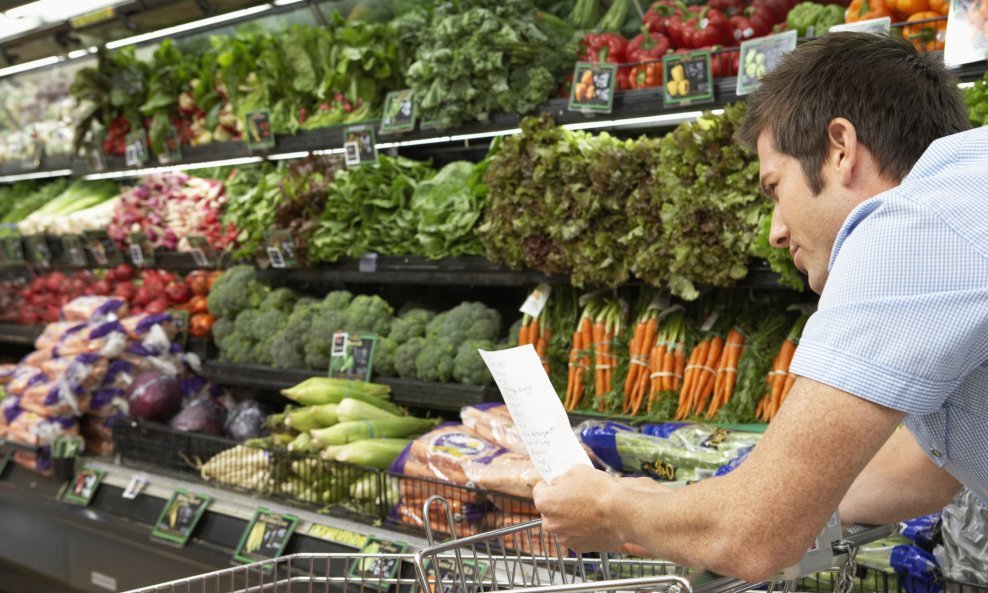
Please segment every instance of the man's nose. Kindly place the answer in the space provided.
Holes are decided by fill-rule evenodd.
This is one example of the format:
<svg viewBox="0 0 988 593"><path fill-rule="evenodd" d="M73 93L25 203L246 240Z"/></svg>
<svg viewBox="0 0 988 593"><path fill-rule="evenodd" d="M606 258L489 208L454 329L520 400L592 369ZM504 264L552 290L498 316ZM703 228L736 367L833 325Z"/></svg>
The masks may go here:
<svg viewBox="0 0 988 593"><path fill-rule="evenodd" d="M772 216L769 240L771 245L776 248L786 248L789 244L790 233L788 228L783 221L778 207L774 207Z"/></svg>

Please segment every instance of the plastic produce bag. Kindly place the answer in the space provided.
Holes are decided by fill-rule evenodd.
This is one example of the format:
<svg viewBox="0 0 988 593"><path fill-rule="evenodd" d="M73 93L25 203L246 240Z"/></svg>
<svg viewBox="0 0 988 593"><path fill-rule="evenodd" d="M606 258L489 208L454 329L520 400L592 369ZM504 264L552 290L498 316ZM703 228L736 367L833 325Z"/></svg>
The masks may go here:
<svg viewBox="0 0 988 593"><path fill-rule="evenodd" d="M942 545L936 548L935 553L940 562L945 577L961 582L988 585L988 509L969 489L964 489L942 510L941 517ZM948 583L947 592L951 593L952 587Z"/></svg>
<svg viewBox="0 0 988 593"><path fill-rule="evenodd" d="M235 404L228 414L224 430L229 437L238 441L243 441L254 438L260 438L267 434L265 423L267 414L264 408L259 402L252 400L244 400Z"/></svg>
<svg viewBox="0 0 988 593"><path fill-rule="evenodd" d="M192 401L174 416L169 423L170 427L176 430L190 432L199 432L218 436L222 435L226 414L226 408L210 397L201 397Z"/></svg>
<svg viewBox="0 0 988 593"><path fill-rule="evenodd" d="M160 314L146 314L136 315L124 318L121 323L130 338L136 340L143 340L146 335L156 326L162 329L167 336L169 340L173 339L177 332L171 315L166 313Z"/></svg>
<svg viewBox="0 0 988 593"><path fill-rule="evenodd" d="M910 545L900 545L893 549L890 562L892 566L901 576L901 581L907 593L940 593L942 589L942 583L938 577L939 573L939 568L933 555L916 546Z"/></svg>
<svg viewBox="0 0 988 593"><path fill-rule="evenodd" d="M65 384L57 381L50 381L32 386L26 389L21 397L20 405L25 410L51 418L68 418L78 416L84 413L89 409L90 394L81 388L72 388Z"/></svg>
<svg viewBox="0 0 988 593"><path fill-rule="evenodd" d="M118 319L125 316L127 309L126 301L118 298L103 296L83 296L75 299L62 307L62 316L66 321L84 322L97 324Z"/></svg>
<svg viewBox="0 0 988 593"><path fill-rule="evenodd" d="M527 453L524 444L515 427L514 422L506 405L494 402L462 407L460 414L463 425L491 443L517 453Z"/></svg>
<svg viewBox="0 0 988 593"><path fill-rule="evenodd" d="M82 324L72 321L63 321L61 322L56 322L46 325L40 336L36 339L35 344L36 349L41 350L51 350L61 341L65 334L71 331L78 331L84 328L86 324Z"/></svg>
<svg viewBox="0 0 988 593"><path fill-rule="evenodd" d="M47 382L48 378L43 371L36 367L22 364L18 366L11 379L5 388L8 394L21 397L27 388L43 383Z"/></svg>
<svg viewBox="0 0 988 593"><path fill-rule="evenodd" d="M12 420L8 427L8 439L20 443L38 447L49 446L58 438L62 436L78 436L78 429L76 419L72 418L58 419L49 419L28 411L23 411Z"/></svg>
<svg viewBox="0 0 988 593"><path fill-rule="evenodd" d="M109 366L107 360L99 354L90 352L71 357L52 359L41 364L41 368L47 376L71 389L81 388L88 391L97 388L103 381Z"/></svg>
<svg viewBox="0 0 988 593"><path fill-rule="evenodd" d="M392 471L406 475L440 480L462 485L473 486L464 469L464 464L469 461L481 461L490 459L505 452L503 448L486 441L461 424L446 423L414 440L399 456L391 466Z"/></svg>
<svg viewBox="0 0 988 593"><path fill-rule="evenodd" d="M7 385L13 377L15 372L17 368L17 364L0 364L0 386Z"/></svg>

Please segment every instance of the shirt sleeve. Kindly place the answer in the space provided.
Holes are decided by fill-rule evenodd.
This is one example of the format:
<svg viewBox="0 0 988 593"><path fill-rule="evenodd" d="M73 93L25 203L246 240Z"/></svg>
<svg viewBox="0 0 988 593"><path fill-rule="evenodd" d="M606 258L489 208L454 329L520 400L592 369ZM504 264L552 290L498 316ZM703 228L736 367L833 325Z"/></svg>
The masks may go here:
<svg viewBox="0 0 988 593"><path fill-rule="evenodd" d="M988 360L988 261L959 233L926 205L893 196L869 200L852 212L838 236L831 261L831 271L816 313L809 319L792 364L792 372L903 412L923 415L937 410L968 373Z"/></svg>

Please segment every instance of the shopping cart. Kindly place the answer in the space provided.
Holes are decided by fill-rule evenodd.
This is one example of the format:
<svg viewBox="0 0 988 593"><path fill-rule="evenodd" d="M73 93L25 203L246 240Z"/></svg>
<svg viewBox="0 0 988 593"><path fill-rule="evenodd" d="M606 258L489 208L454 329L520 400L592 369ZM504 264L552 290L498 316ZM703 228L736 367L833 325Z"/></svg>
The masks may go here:
<svg viewBox="0 0 988 593"><path fill-rule="evenodd" d="M492 591L523 593L655 592L660 593L738 593L764 587L768 593L792 591L795 581L750 583L704 571L689 573L683 568L667 562L632 558L609 554L575 555L559 545L552 536L542 530L540 519L464 538L456 538L455 529L448 541L436 542L429 520L434 505L440 505L447 515L447 527L454 524L450 506L441 497L431 497L425 504L424 512L429 546L413 553L381 554L296 554L134 590L129 593L478 593ZM833 568L839 572L837 592L848 593L853 585L855 552L859 545L893 534L895 527L860 529L834 545Z"/></svg>

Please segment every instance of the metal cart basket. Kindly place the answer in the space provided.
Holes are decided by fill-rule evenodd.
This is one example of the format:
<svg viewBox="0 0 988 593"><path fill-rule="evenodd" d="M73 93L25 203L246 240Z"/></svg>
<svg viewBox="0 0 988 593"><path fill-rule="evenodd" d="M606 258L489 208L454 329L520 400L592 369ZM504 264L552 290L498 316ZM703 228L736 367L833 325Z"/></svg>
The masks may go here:
<svg viewBox="0 0 988 593"><path fill-rule="evenodd" d="M386 554L297 554L223 570L135 590L130 593L478 593L490 591L510 591L514 593L588 593L592 592L739 593L763 586L705 572L691 572L668 562L632 558L609 554L575 555L558 544L552 536L542 530L540 519L468 537L436 544L427 521L429 546L414 553ZM840 572L838 590L847 593L853 583L854 556L857 546L894 533L893 526L858 531L834 546L834 569ZM789 593L795 581L768 584L767 592ZM426 502L425 517L429 517L429 505L444 502L435 497ZM452 523L448 504L445 509Z"/></svg>

